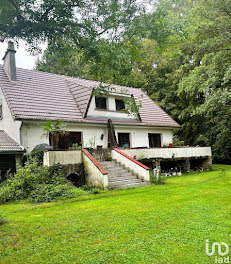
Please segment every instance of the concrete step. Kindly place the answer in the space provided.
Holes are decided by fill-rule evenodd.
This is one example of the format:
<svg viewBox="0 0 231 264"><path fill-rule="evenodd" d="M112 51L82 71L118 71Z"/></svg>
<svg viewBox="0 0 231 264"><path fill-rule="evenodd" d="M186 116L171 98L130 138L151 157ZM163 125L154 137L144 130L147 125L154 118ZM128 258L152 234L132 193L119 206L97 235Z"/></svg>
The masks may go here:
<svg viewBox="0 0 231 264"><path fill-rule="evenodd" d="M151 183L145 182L143 182L135 176L132 172L125 168L117 162L113 160L111 161L99 161L102 166L109 172L108 177L108 182L109 186L107 187L110 189L122 188L137 187L149 185Z"/></svg>
<svg viewBox="0 0 231 264"><path fill-rule="evenodd" d="M118 176L129 175L133 175L132 172L126 171L127 170L122 171L120 170L116 170L110 171L112 170L108 170L109 174L109 175L113 177L113 176L117 176L120 177Z"/></svg>
<svg viewBox="0 0 231 264"><path fill-rule="evenodd" d="M109 163L104 163L100 162L100 163L105 169L116 168L124 168L122 167L117 163L117 164L112 163L108 164Z"/></svg>
<svg viewBox="0 0 231 264"><path fill-rule="evenodd" d="M117 162L113 161L103 161L99 160L100 163L105 165L112 164L119 164Z"/></svg>
<svg viewBox="0 0 231 264"><path fill-rule="evenodd" d="M112 186L117 185L115 186L120 185L128 184L139 183L143 183L138 179L125 179L121 180L117 179L118 180L110 181L109 180L109 185Z"/></svg>
<svg viewBox="0 0 231 264"><path fill-rule="evenodd" d="M121 189L135 187L140 187L149 185L149 183L145 182L140 182L138 183L125 184L121 185L109 185L109 187L107 188L111 189L115 189L119 188Z"/></svg>
<svg viewBox="0 0 231 264"><path fill-rule="evenodd" d="M135 177L132 173L128 172L126 173L121 174L117 173L109 173L108 175L108 179L118 179L129 178L133 179L131 178L137 179L137 177Z"/></svg>
<svg viewBox="0 0 231 264"><path fill-rule="evenodd" d="M128 181L137 180L142 181L140 179L136 178L132 175L128 175L130 176L122 177L123 176L119 177L108 177L108 181L110 182L115 181Z"/></svg>
<svg viewBox="0 0 231 264"><path fill-rule="evenodd" d="M128 173L128 170L127 170L122 167L117 166L115 167L111 167L105 166L103 167L109 171L115 172L116 171L127 171Z"/></svg>

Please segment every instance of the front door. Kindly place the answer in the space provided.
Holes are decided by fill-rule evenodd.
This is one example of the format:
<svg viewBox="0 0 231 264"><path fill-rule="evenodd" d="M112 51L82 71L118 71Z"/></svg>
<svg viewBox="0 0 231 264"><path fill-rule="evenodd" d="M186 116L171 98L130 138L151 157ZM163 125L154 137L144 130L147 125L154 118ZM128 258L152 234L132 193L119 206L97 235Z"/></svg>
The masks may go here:
<svg viewBox="0 0 231 264"><path fill-rule="evenodd" d="M125 147L129 148L130 146L130 137L129 133L118 133L118 146L121 147Z"/></svg>
<svg viewBox="0 0 231 264"><path fill-rule="evenodd" d="M157 148L161 147L161 134L154 134L150 133L148 134L149 140L149 147L152 148Z"/></svg>

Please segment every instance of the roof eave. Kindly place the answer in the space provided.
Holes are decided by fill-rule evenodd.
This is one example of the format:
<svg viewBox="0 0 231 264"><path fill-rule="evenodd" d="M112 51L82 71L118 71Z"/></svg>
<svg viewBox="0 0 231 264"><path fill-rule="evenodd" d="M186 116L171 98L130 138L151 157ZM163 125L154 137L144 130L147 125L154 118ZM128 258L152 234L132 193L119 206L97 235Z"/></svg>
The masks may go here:
<svg viewBox="0 0 231 264"><path fill-rule="evenodd" d="M26 150L13 150L15 151L11 150L7 151L0 150L0 155L3 154L22 154L26 152Z"/></svg>
<svg viewBox="0 0 231 264"><path fill-rule="evenodd" d="M30 118L24 118L16 117L15 121L16 120L21 121L30 121L35 122L37 121L44 122L48 120L55 122L58 121L62 121L67 123L88 124L106 125L108 124L106 123L94 122L94 120L89 121L85 119L77 121L78 120L69 120L51 119L44 119L34 118L36 119ZM144 127L142 126L151 127L158 127L174 129L180 128L181 127L178 123L176 126L170 125L153 124L149 124L142 122L140 123L129 124L119 123L114 123L114 125L129 126L139 126Z"/></svg>

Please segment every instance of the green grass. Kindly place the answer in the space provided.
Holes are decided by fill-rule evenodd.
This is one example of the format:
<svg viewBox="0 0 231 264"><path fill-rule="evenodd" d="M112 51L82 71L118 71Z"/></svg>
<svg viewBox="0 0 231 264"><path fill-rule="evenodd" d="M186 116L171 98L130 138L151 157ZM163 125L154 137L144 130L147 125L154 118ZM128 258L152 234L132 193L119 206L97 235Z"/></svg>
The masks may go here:
<svg viewBox="0 0 231 264"><path fill-rule="evenodd" d="M32 205L25 202L7 204L0 206L0 213L5 219L0 226L0 263L12 264L31 263L85 263L90 264L97 263L144 263L187 264L214 263L214 257L208 257L205 253L205 240L227 242L231 247L231 166L221 165L214 165L214 171L169 178L165 185L155 185L134 189L109 191L101 194L80 197L79 200L71 199L48 204Z"/></svg>

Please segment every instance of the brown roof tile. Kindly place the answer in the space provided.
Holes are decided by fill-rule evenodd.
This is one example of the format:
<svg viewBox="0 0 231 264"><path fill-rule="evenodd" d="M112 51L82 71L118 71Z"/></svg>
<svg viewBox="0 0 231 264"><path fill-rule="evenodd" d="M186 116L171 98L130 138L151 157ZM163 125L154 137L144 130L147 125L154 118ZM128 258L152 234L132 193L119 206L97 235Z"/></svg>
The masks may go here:
<svg viewBox="0 0 231 264"><path fill-rule="evenodd" d="M24 148L21 146L5 132L2 130L0 130L0 152L20 152L24 151Z"/></svg>
<svg viewBox="0 0 231 264"><path fill-rule="evenodd" d="M15 119L29 119L52 120L60 120L72 122L100 122L104 123L100 118L84 118L86 113L88 103L90 99L93 88L98 86L99 82L59 75L36 71L17 68L17 82L10 82L1 64L0 69L0 84ZM179 125L161 108L140 89L126 87L115 85L110 86L114 87L116 92L121 92L121 90L126 90L128 94L133 94L136 99L142 103L142 106L139 111L141 120L135 124L154 126L179 127ZM120 120L112 121L114 122L123 124L127 122Z"/></svg>

